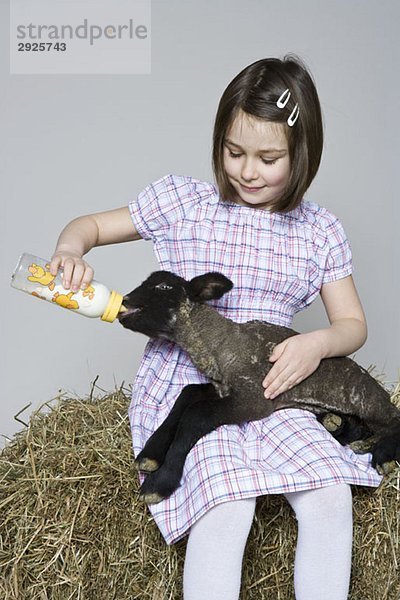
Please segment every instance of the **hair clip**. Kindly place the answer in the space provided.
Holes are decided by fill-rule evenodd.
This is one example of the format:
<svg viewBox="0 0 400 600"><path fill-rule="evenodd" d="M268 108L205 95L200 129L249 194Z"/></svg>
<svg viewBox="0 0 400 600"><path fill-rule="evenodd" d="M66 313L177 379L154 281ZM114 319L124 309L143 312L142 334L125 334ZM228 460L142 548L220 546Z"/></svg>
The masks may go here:
<svg viewBox="0 0 400 600"><path fill-rule="evenodd" d="M291 92L288 90L290 89L286 89L281 95L277 101L276 103L277 107L282 108L286 107L291 95Z"/></svg>
<svg viewBox="0 0 400 600"><path fill-rule="evenodd" d="M299 108L297 102L292 112L287 120L287 123L291 128L297 120L299 116Z"/></svg>
<svg viewBox="0 0 400 600"><path fill-rule="evenodd" d="M280 96L275 104L279 108L285 108L288 103L291 96L291 91L287 88ZM299 116L299 108L297 102L294 108L287 120L287 123L291 128L297 120Z"/></svg>

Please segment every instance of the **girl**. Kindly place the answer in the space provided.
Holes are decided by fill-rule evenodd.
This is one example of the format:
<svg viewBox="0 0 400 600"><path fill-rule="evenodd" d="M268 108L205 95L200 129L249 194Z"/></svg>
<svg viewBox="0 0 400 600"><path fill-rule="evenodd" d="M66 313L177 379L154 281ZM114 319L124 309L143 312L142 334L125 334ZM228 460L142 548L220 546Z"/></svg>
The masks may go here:
<svg viewBox="0 0 400 600"><path fill-rule="evenodd" d="M170 270L188 279L207 271L220 271L234 281L235 288L215 304L222 313L239 322L257 318L290 327L294 313L308 306L320 292L331 326L300 335L278 344L269 360L275 363L263 383L266 403L310 375L323 358L351 354L366 341L366 322L352 277L351 252L341 224L331 213L303 197L318 170L322 149L322 120L317 92L308 71L298 58L286 57L282 60L265 58L248 66L234 78L222 95L215 120L213 140L213 167L216 185L186 176L167 175L146 187L128 207L79 217L67 225L60 235L51 263L52 274L62 265L66 289L76 290L90 284L94 270L81 258L94 246L140 239L152 240L161 268ZM189 454L180 488L169 498L150 508L167 543L175 542L189 532L184 571L184 600L235 600L239 597L242 559L255 508L256 497L265 494L284 494L294 511L298 522L298 540L295 563L296 600L344 600L348 593L351 563L352 523L351 484L377 486L381 479L369 463L370 455L355 456L350 449L341 447L308 411L287 408L271 415L268 419L239 426L224 426L200 440ZM168 341L150 340L134 384L130 414L135 455L167 414L183 386L206 381L179 347Z"/></svg>

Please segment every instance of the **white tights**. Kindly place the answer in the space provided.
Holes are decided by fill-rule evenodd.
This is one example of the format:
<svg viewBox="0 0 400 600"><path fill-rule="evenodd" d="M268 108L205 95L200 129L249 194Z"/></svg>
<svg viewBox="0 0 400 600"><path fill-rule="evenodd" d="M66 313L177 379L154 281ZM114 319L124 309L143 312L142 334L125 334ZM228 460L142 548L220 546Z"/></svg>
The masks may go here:
<svg viewBox="0 0 400 600"><path fill-rule="evenodd" d="M296 600L347 600L351 566L352 538L352 502L350 485L341 484L318 489L284 494L295 512L298 523L298 537L296 550L294 579ZM254 515L255 505L255 498L222 503L211 509L191 527L186 554L184 570L184 600L238 600L240 590L243 553Z"/></svg>

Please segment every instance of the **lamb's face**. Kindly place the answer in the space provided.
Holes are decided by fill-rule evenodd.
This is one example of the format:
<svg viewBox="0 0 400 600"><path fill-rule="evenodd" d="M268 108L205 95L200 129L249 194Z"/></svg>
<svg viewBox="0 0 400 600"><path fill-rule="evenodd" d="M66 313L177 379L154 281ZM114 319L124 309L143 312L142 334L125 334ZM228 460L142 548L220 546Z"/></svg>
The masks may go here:
<svg viewBox="0 0 400 600"><path fill-rule="evenodd" d="M187 283L183 278L166 271L159 271L152 274L138 287L125 296L123 300L123 305L127 310L119 314L118 319L125 328L142 333L150 337L162 337L170 339L173 337L173 331L177 313L182 303L188 302Z"/></svg>

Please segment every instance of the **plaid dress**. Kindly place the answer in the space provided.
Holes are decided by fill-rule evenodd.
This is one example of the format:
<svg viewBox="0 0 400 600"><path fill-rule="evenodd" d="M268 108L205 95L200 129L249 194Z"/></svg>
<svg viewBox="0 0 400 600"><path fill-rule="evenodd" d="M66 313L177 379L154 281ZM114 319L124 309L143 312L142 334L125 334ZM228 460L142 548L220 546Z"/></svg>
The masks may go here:
<svg viewBox="0 0 400 600"><path fill-rule="evenodd" d="M187 176L166 175L145 188L129 206L133 223L143 239L152 241L161 268L189 279L208 271L220 271L233 281L234 289L219 300L210 302L223 314L238 323L256 319L290 327L295 313L307 307L319 294L322 284L348 276L352 271L351 251L340 221L324 208L304 199L297 208L286 214L276 213L220 200L215 185ZM187 534L192 524L214 505L236 499L312 489L343 483L376 487L382 479L370 465L371 454L355 455L349 447L341 447L308 410L284 409L274 413L266 419L241 425L226 425L200 439L188 455L180 488L169 498L149 508L166 542L170 545ZM208 379L195 368L187 354L174 343L155 339L149 341L134 383L129 413L135 456L142 449L146 441L167 415L182 388L189 383L204 383Z"/></svg>

